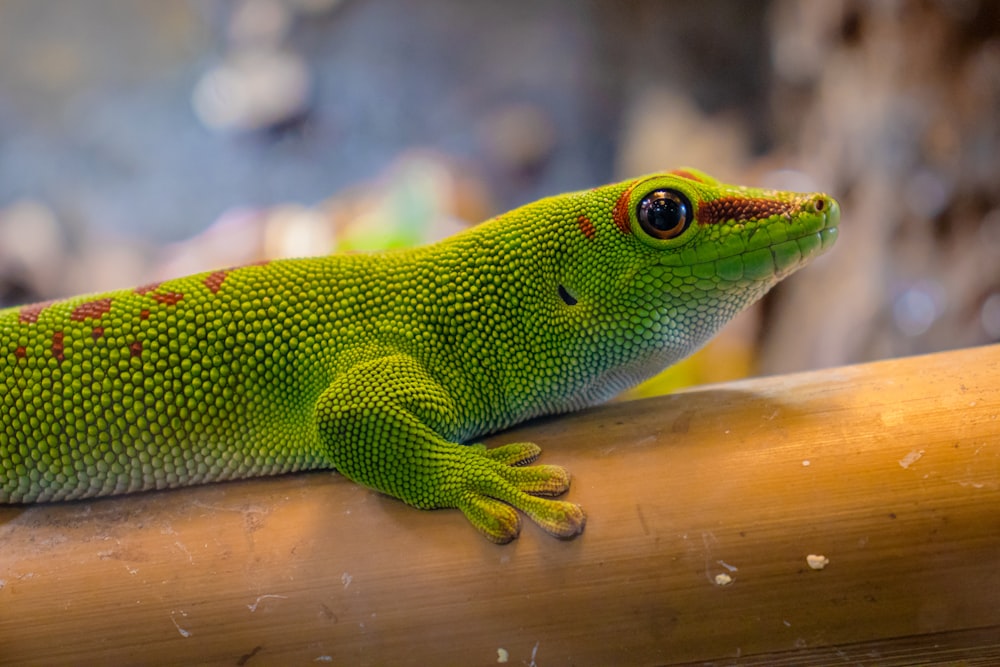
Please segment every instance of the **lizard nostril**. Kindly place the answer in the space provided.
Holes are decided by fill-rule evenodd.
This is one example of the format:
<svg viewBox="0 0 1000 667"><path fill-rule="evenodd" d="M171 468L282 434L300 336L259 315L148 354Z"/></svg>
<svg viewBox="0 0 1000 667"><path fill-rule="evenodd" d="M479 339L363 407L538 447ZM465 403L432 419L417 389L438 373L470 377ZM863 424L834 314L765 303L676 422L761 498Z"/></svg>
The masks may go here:
<svg viewBox="0 0 1000 667"><path fill-rule="evenodd" d="M822 212L826 207L826 200L822 197L818 197L814 202L814 210L817 212Z"/></svg>

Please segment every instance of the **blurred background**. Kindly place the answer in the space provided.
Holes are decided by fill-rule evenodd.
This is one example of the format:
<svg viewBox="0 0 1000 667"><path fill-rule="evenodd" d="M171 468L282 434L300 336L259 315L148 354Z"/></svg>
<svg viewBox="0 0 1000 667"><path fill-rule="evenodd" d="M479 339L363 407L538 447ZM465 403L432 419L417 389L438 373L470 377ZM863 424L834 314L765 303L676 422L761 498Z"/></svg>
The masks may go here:
<svg viewBox="0 0 1000 667"><path fill-rule="evenodd" d="M991 0L782 0L743 2L715 0L498 0L485 2L380 0L0 0L0 306L113 288L266 258L426 243L536 198L684 165L699 167L723 180L770 187L828 191L842 202L843 222L839 245L739 319L704 351L639 391L645 395L691 384L985 344L1000 340L1000 4Z"/></svg>

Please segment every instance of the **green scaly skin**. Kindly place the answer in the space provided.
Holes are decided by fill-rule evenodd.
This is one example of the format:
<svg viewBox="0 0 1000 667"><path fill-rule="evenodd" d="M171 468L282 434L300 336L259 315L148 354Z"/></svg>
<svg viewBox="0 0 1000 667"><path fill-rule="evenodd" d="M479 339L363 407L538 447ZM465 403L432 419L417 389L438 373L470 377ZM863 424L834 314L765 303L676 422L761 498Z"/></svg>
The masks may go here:
<svg viewBox="0 0 1000 667"><path fill-rule="evenodd" d="M574 410L601 402L693 352L735 314L835 242L839 212L836 202L825 195L788 193L726 186L690 168L540 200L434 245L403 251L276 261L186 277L140 288L0 310L0 503L24 503L77 499L312 469L335 468L349 478L421 508L458 507L491 541L508 542L519 533L519 509L553 535L567 538L582 532L586 516L577 505L548 498L568 490L570 476L557 465L525 466L541 453L534 443L515 443L489 450L467 442L537 415ZM666 196L682 208L650 213L648 206Z"/></svg>

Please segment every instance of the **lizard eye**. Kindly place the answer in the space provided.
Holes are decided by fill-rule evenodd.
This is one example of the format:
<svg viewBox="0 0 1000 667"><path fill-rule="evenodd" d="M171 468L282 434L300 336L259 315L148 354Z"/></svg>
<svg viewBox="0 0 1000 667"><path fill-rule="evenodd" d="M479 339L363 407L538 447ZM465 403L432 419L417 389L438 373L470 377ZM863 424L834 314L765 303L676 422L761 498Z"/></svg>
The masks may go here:
<svg viewBox="0 0 1000 667"><path fill-rule="evenodd" d="M675 190L661 189L648 193L639 203L636 210L637 218L641 227L646 233L655 238L665 240L675 238L681 234L689 227L692 220L692 208L687 198Z"/></svg>

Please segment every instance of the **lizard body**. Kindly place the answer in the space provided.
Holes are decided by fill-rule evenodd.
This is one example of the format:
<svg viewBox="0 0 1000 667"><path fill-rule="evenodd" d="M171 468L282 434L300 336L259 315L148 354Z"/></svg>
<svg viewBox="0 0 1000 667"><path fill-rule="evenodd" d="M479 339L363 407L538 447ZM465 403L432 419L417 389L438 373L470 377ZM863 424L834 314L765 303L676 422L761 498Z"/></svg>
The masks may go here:
<svg viewBox="0 0 1000 667"><path fill-rule="evenodd" d="M349 478L422 508L457 507L490 539L504 543L518 535L518 508L555 536L570 537L582 531L586 517L577 505L549 498L568 489L569 475L556 465L527 466L541 451L533 443L515 443L492 449L463 444L537 415L570 411L601 402L696 350L730 318L835 241L838 205L826 195L785 193L723 185L695 170L680 170L537 201L433 245L401 251L275 261L199 274L133 289L0 310L0 502L19 503L85 498L318 468L335 468Z"/></svg>

